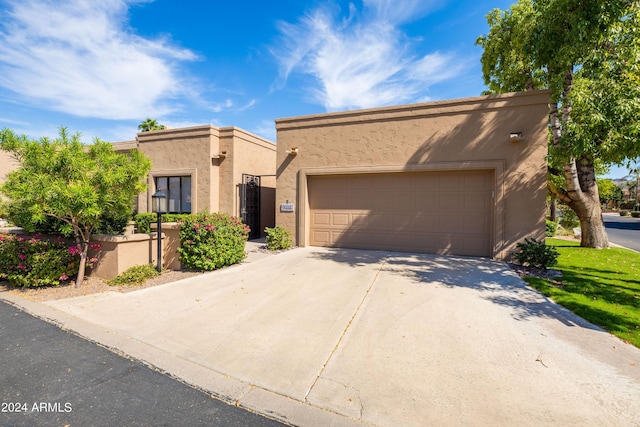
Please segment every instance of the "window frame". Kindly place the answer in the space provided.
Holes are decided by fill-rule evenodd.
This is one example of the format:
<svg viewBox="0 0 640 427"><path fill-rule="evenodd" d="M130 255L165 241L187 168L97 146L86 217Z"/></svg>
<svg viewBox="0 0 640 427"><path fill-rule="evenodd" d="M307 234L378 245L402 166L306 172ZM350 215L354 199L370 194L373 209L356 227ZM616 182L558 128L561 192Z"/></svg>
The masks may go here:
<svg viewBox="0 0 640 427"><path fill-rule="evenodd" d="M148 194L149 200L151 194L160 189L164 191L167 196L168 201L167 205L168 209L167 213L178 214L182 213L187 214L192 213L196 211L195 189L195 171L175 170L165 170L163 171L155 171L149 174L149 186L150 190ZM172 178L179 178L179 188L177 197L176 199L175 190L171 191L169 183ZM185 211L184 207L184 203L187 196L186 191L188 191L190 196L190 211ZM172 199L178 202L178 209L171 209L172 203ZM160 179L165 179L166 187L158 184ZM148 206L151 206L150 200Z"/></svg>

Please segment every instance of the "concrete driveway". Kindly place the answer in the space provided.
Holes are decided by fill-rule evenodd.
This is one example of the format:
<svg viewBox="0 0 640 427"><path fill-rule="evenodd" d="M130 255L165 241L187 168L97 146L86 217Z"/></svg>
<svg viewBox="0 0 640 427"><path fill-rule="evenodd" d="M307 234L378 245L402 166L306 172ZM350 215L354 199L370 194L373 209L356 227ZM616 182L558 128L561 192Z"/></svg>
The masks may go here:
<svg viewBox="0 0 640 427"><path fill-rule="evenodd" d="M503 263L485 259L322 248L301 248L204 275L126 294L108 293L51 302L46 305L24 302L27 308L97 341L156 366L223 399L295 425L323 426L340 425L414 426L435 425L640 425L640 351L564 310L531 289Z"/></svg>

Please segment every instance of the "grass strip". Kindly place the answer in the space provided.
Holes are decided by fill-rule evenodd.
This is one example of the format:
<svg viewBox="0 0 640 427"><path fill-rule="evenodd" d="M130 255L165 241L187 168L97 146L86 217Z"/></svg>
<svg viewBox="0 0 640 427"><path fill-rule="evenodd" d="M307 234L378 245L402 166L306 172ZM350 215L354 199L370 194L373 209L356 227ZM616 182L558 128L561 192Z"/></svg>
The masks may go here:
<svg viewBox="0 0 640 427"><path fill-rule="evenodd" d="M597 249L580 247L578 242L551 238L546 241L547 245L554 246L559 253L558 263L554 268L562 272L562 277L550 280L527 276L525 279L530 285L555 301L588 321L605 329L623 340L640 348L640 253L621 248Z"/></svg>

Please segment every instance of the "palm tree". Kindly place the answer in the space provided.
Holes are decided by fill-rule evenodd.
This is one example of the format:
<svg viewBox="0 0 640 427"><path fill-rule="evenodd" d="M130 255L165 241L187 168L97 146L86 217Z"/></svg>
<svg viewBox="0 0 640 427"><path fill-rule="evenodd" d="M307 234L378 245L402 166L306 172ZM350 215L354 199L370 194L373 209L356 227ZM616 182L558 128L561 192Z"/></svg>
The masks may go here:
<svg viewBox="0 0 640 427"><path fill-rule="evenodd" d="M147 120L142 121L138 127L138 128L141 132L145 132L157 130L161 130L165 129L165 125L158 124L157 120L149 118L145 119Z"/></svg>

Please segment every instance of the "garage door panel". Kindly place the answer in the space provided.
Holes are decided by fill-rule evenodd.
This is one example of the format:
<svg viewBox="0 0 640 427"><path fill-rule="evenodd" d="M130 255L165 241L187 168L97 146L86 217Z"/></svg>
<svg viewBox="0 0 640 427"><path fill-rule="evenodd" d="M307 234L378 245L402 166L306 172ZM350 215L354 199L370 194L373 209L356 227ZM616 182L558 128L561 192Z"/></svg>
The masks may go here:
<svg viewBox="0 0 640 427"><path fill-rule="evenodd" d="M338 226L349 226L350 224L350 214L346 213L333 213L331 216L331 225Z"/></svg>
<svg viewBox="0 0 640 427"><path fill-rule="evenodd" d="M349 202L347 206L352 209L367 210L371 208L371 196L369 193L357 192L356 194L352 194Z"/></svg>
<svg viewBox="0 0 640 427"><path fill-rule="evenodd" d="M331 217L330 213L328 213L314 212L312 216L312 227L322 226L326 226L331 224Z"/></svg>
<svg viewBox="0 0 640 427"><path fill-rule="evenodd" d="M466 194L462 197L464 198L463 207L464 209L485 210L489 207L490 201L489 193L483 192L476 192L478 193Z"/></svg>
<svg viewBox="0 0 640 427"><path fill-rule="evenodd" d="M484 230L489 229L490 225L490 218L486 215L476 215L472 216L464 216L462 223L462 232L472 235L479 232L478 230Z"/></svg>
<svg viewBox="0 0 640 427"><path fill-rule="evenodd" d="M431 192L439 190L439 183L438 185L439 180L431 176L423 174L416 174L413 179L414 187L419 190L425 192Z"/></svg>
<svg viewBox="0 0 640 427"><path fill-rule="evenodd" d="M464 187L465 180L464 177L458 174L453 174L450 173L446 174L442 174L438 176L438 191L456 191Z"/></svg>
<svg viewBox="0 0 640 427"><path fill-rule="evenodd" d="M438 202L438 193L431 191L420 191L415 197L415 209L419 212L423 212L432 210L436 206Z"/></svg>
<svg viewBox="0 0 640 427"><path fill-rule="evenodd" d="M392 202L390 208L396 211L401 211L414 210L416 205L416 196L415 191L411 190L403 189L403 191L397 191L391 194L391 198Z"/></svg>
<svg viewBox="0 0 640 427"><path fill-rule="evenodd" d="M322 176L308 176L309 203L311 220L309 233L310 245L377 249L480 256L491 255L490 233L491 225L493 172L488 171L468 171L464 172L442 172L336 175L329 178Z"/></svg>
<svg viewBox="0 0 640 427"><path fill-rule="evenodd" d="M371 178L364 175L360 175L356 176L355 175L353 180L349 180L346 186L343 179L340 185L353 190L362 190L366 191L370 188L370 184Z"/></svg>
<svg viewBox="0 0 640 427"><path fill-rule="evenodd" d="M492 175L487 174L483 171L473 171L467 173L464 177L464 188L471 190L477 190L486 189L491 187L491 181Z"/></svg>
<svg viewBox="0 0 640 427"><path fill-rule="evenodd" d="M459 194L455 193L447 193L441 194L438 198L438 203L436 207L439 211L445 210L454 211L464 209L464 195Z"/></svg>
<svg viewBox="0 0 640 427"><path fill-rule="evenodd" d="M416 229L421 230L433 230L437 229L438 223L438 216L431 214L424 214L418 213L418 215L414 217L413 223Z"/></svg>
<svg viewBox="0 0 640 427"><path fill-rule="evenodd" d="M333 242L331 238L331 231L327 230L317 230L317 229L312 232L312 239L315 243L315 245L324 246L328 246L332 244Z"/></svg>

